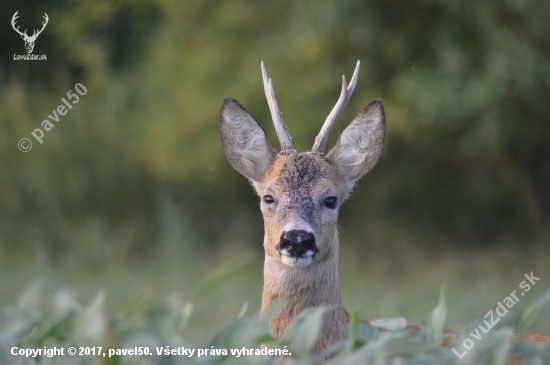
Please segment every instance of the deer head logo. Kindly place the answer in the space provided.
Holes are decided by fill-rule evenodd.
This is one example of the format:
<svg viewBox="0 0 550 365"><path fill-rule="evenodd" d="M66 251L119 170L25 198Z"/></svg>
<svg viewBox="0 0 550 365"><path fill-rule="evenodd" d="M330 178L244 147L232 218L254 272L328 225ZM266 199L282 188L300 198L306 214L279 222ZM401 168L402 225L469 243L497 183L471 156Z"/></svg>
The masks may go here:
<svg viewBox="0 0 550 365"><path fill-rule="evenodd" d="M25 43L25 47L28 54L32 53L34 48L35 42L39 34L43 31L47 24L49 19L46 12L44 16L45 22L41 23L43 24L42 29L38 30L35 29L32 35L30 36L27 35L27 29L23 32L19 31L19 26L16 27L16 20L19 16L17 10L16 13L13 15L11 23L14 30L19 34L20 34Z"/></svg>

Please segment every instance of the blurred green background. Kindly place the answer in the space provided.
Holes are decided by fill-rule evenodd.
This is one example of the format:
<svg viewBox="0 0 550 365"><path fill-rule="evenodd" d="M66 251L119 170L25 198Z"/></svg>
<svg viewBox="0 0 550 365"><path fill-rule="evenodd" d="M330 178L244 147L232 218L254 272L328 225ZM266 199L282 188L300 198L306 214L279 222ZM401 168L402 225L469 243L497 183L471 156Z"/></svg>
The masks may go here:
<svg viewBox="0 0 550 365"><path fill-rule="evenodd" d="M263 226L257 198L245 179L229 167L222 150L217 126L220 104L226 95L236 98L260 121L274 146L278 146L262 85L260 62L265 62L296 147L307 151L340 93L342 73L349 79L358 59L362 64L357 88L327 143L331 147L344 127L373 97L384 100L388 129L385 153L375 169L361 183L340 213L341 269L344 303L365 318L403 316L418 323L436 303L440 284L446 280L450 314L448 327L458 329L465 321L482 316L524 281L523 274L532 272L541 278L526 303L550 286L550 2L522 0L258 1L92 0L25 1L6 0L1 4L0 45L0 308L12 303L27 283L38 277L48 290L69 285L88 298L104 287L112 311L138 296L149 304L171 295L196 302L196 313L188 330L198 341L211 335L220 323L234 316L246 300L252 313L259 310L262 284ZM79 82L89 91L45 136L41 145L30 135ZM24 43L9 22L18 9L21 29L39 28L45 11L50 23L38 38L33 54L47 54L47 61L14 61L14 54L25 54ZM19 139L30 138L34 147L27 154L17 150ZM549 313L534 329L550 331Z"/></svg>

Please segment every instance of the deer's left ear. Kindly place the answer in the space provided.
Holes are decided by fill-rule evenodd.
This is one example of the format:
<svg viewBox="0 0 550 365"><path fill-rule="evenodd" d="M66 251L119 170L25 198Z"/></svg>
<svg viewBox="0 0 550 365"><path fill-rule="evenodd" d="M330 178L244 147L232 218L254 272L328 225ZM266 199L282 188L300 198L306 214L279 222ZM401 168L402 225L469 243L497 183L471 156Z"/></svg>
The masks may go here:
<svg viewBox="0 0 550 365"><path fill-rule="evenodd" d="M346 180L346 184L348 188L346 194L350 192L356 182L376 165L382 153L384 147L386 126L385 121L385 115L383 105L380 100L373 100L362 110L341 134L335 147L328 153L327 157L330 162L334 164Z"/></svg>

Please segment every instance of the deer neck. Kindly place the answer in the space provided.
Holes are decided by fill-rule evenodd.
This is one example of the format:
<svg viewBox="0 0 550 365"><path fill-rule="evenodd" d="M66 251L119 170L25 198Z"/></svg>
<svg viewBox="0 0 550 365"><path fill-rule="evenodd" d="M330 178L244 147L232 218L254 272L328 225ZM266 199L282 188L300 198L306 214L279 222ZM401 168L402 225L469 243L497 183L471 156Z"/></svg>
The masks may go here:
<svg viewBox="0 0 550 365"><path fill-rule="evenodd" d="M338 258L339 244L336 237L336 242L332 245L333 249L327 257L322 261L303 268L290 267L271 257L266 255L264 266L264 283L262 303L262 316L267 316L275 336L281 336L302 310L310 307L322 305L334 306L333 310L325 315L324 322L319 339L315 347L316 351L325 348L343 337L342 324L349 322L349 315L342 303L340 288L338 266Z"/></svg>

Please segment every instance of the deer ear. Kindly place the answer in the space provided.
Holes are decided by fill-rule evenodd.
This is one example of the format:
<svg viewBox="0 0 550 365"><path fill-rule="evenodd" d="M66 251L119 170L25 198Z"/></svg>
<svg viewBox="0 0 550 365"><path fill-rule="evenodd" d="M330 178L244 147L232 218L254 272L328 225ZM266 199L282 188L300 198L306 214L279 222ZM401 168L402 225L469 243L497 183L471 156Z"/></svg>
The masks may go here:
<svg viewBox="0 0 550 365"><path fill-rule="evenodd" d="M341 134L335 147L328 153L327 157L337 168L346 181L348 190L346 194L350 192L356 182L376 165L382 153L384 145L386 125L385 124L385 115L383 105L380 100L373 100L362 110Z"/></svg>
<svg viewBox="0 0 550 365"><path fill-rule="evenodd" d="M221 109L219 125L222 143L225 154L232 167L254 183L260 182L271 161L275 158L277 152L268 142L265 132L261 127L239 102L231 98L226 98L223 102Z"/></svg>

